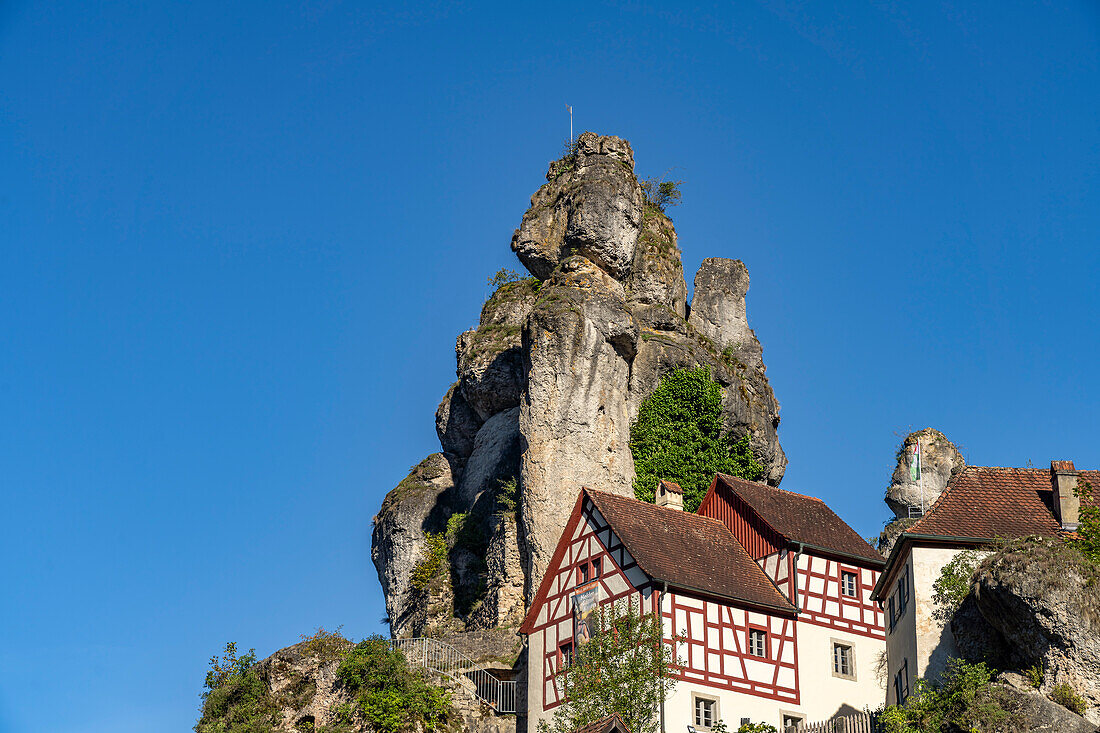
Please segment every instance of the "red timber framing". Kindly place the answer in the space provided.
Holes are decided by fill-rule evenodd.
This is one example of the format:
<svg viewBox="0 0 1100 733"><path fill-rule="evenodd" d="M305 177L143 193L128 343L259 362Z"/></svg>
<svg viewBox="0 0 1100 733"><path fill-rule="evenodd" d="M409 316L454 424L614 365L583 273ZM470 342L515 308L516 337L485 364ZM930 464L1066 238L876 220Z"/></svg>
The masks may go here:
<svg viewBox="0 0 1100 733"><path fill-rule="evenodd" d="M582 492L568 521L520 632L530 635L541 635L542 658L543 710L550 710L561 704L561 647L573 639L572 595L580 581L579 570L598 558L601 570L599 577L588 580L600 582L600 605L625 599L645 613L661 613L665 629L665 642L675 649L679 664L675 677L687 682L799 704L795 617L771 614L671 587L662 605L662 587L640 568L631 554L589 498ZM766 657L757 657L749 654L749 627L767 630Z"/></svg>
<svg viewBox="0 0 1100 733"><path fill-rule="evenodd" d="M885 640L884 614L870 597L880 574L880 569L859 565L854 559L840 560L812 550L796 552L799 542L789 540L777 531L741 498L715 479L697 513L723 521L752 558L756 560L776 585L800 611L799 620L880 640ZM857 572L857 597L844 596L841 590L841 570ZM794 567L796 555L799 559L796 575ZM797 589L790 582L797 575Z"/></svg>
<svg viewBox="0 0 1100 733"><path fill-rule="evenodd" d="M544 710L553 709L561 703L561 687L558 677L561 670L560 647L565 643L573 640L573 631L572 593L580 583L580 567L591 567L592 561L599 560L600 574L598 578L589 578L589 582L599 582L601 605L628 598L635 608L647 613L657 613L659 606L659 592L591 501L582 492L551 560L532 606L535 615L529 617L520 630L525 634L542 636L543 647L542 673Z"/></svg>
<svg viewBox="0 0 1100 733"><path fill-rule="evenodd" d="M751 611L717 600L671 592L662 615L667 629L671 626L677 636L676 653L681 666L678 677L686 681L782 701L795 705L799 704L797 636L794 617L774 615ZM760 658L749 653L749 632L751 628L767 631L766 656Z"/></svg>

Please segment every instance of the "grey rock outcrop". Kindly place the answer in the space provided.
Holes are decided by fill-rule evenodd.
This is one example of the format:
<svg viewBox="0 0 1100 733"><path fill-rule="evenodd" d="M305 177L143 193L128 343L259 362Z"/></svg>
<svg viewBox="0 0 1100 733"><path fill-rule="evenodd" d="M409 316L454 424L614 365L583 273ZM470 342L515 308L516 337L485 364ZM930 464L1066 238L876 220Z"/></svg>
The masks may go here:
<svg viewBox="0 0 1100 733"><path fill-rule="evenodd" d="M457 378L436 412L436 426L452 485L403 509L404 493L387 499L375 522L375 555L394 634L444 633L497 634L500 648L510 648L507 638L535 591L582 484L632 496L634 473L629 431L639 407L669 370L707 366L723 388L723 422L736 436L751 435L751 448L773 485L780 482L787 463L776 434L780 409L766 377L759 343L746 317L747 270L739 260L707 259L696 277L694 299L690 308L675 228L664 212L646 201L634 172L633 150L625 140L583 133L571 153L550 164L545 184L537 190L512 239L512 249L533 276L501 286L483 307L478 327L459 336L456 348ZM397 588L425 558L424 532L441 532L457 515L464 527L462 539L448 534L449 576L427 584L419 599ZM391 538L405 519L427 528ZM470 542L483 562L467 561Z"/></svg>
<svg viewBox="0 0 1100 733"><path fill-rule="evenodd" d="M1080 560L1059 541L1032 539L1016 542L986 558L975 572L970 596L951 622L958 652L973 661L984 661L1020 671L1039 665L1044 673L1041 692L1048 693L1055 684L1066 683L1089 704L1086 716L1094 725L1100 723L1100 573Z"/></svg>
<svg viewBox="0 0 1100 733"><path fill-rule="evenodd" d="M906 436L898 450L897 461L890 486L886 490L885 500L898 518L908 518L910 508L919 509L922 505L922 495L925 508L930 507L940 495L953 474L965 467L965 460L954 444L941 432L933 428L925 428ZM912 478L909 465L910 450L919 439L921 450L921 475L919 481Z"/></svg>
<svg viewBox="0 0 1100 733"><path fill-rule="evenodd" d="M1094 733L1098 730L1096 724L1058 704L1030 686L1022 675L1011 672L1003 672L997 676L996 681L1007 694L1011 706L1021 719L1022 730L1028 733Z"/></svg>

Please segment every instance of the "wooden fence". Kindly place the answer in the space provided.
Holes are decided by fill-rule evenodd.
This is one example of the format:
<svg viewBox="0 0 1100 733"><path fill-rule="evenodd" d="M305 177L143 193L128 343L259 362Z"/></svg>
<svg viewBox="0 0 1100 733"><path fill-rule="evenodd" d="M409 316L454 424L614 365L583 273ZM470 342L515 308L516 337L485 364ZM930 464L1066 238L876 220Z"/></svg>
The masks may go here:
<svg viewBox="0 0 1100 733"><path fill-rule="evenodd" d="M828 720L815 723L801 723L796 726L787 727L784 733L878 733L879 728L874 717L870 712L866 711L842 716L838 716Z"/></svg>

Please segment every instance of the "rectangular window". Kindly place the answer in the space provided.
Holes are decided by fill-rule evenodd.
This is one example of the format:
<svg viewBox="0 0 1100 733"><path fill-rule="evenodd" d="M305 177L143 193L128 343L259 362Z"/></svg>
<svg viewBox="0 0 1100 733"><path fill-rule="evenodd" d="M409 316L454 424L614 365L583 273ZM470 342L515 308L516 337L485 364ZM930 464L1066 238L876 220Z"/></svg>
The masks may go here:
<svg viewBox="0 0 1100 733"><path fill-rule="evenodd" d="M694 706L694 715L695 725L704 728L710 728L714 725L716 718L716 700L700 697L695 697Z"/></svg>
<svg viewBox="0 0 1100 733"><path fill-rule="evenodd" d="M593 578L599 578L601 575L601 569L602 563L600 558L592 560L592 572L591 574Z"/></svg>
<svg viewBox="0 0 1100 733"><path fill-rule="evenodd" d="M767 657L767 632L762 629L749 629L749 654L754 656L763 657Z"/></svg>
<svg viewBox="0 0 1100 733"><path fill-rule="evenodd" d="M899 579L898 584L899 606L899 616L903 614L909 600L910 591L909 586L909 572L907 567Z"/></svg>
<svg viewBox="0 0 1100 733"><path fill-rule="evenodd" d="M907 666L907 658L901 667L895 675L894 682L895 704L899 705L903 704L909 695L908 671Z"/></svg>
<svg viewBox="0 0 1100 733"><path fill-rule="evenodd" d="M805 722L805 716L796 714L782 714L782 730L785 732L789 730L797 730L799 725Z"/></svg>
<svg viewBox="0 0 1100 733"><path fill-rule="evenodd" d="M853 651L853 646L834 642L833 647L833 666L834 676L850 679L855 679Z"/></svg>
<svg viewBox="0 0 1100 733"><path fill-rule="evenodd" d="M574 646L571 640L560 645L559 650L559 666L563 669L572 665Z"/></svg>
<svg viewBox="0 0 1100 733"><path fill-rule="evenodd" d="M841 591L844 596L851 597L857 597L857 589L858 577L855 572L847 571L841 571Z"/></svg>
<svg viewBox="0 0 1100 733"><path fill-rule="evenodd" d="M579 579L578 584L582 584L586 583L589 579L589 564L586 562L579 567Z"/></svg>

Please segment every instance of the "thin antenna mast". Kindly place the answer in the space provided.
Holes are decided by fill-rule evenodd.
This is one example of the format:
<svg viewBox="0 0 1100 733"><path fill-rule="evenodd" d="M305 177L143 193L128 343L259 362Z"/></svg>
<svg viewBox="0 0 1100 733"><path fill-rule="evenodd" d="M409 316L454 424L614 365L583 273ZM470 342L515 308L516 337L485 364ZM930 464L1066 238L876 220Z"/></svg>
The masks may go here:
<svg viewBox="0 0 1100 733"><path fill-rule="evenodd" d="M570 105L566 105L569 112L570 120L570 128L569 141L571 145L573 141L573 123L572 108Z"/></svg>

